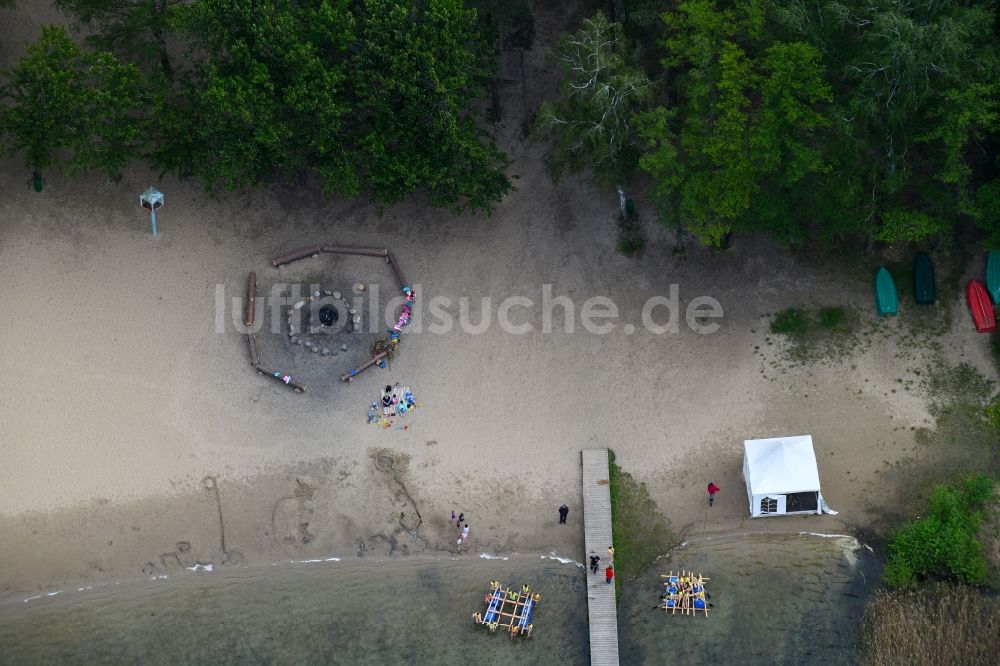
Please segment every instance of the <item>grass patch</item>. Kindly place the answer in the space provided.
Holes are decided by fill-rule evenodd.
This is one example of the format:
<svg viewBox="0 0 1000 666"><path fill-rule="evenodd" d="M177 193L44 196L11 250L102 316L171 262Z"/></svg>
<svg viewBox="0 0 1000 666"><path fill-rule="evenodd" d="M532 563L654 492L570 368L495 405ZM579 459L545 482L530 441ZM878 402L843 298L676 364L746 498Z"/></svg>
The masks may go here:
<svg viewBox="0 0 1000 666"><path fill-rule="evenodd" d="M999 373L1000 371L1000 331L991 334L990 347L994 364Z"/></svg>
<svg viewBox="0 0 1000 666"><path fill-rule="evenodd" d="M919 377L919 394L926 396L935 424L931 427L914 429L914 457L882 472L884 479L898 489L898 496L891 502L884 503L878 510L879 518L869 527L880 542L888 543L899 526L911 516L927 516L928 500L937 484L946 484L957 487L969 476L983 474L1000 480L999 434L984 411L985 401L992 391L990 382L970 368L957 368L939 360ZM1000 525L1000 511L994 511L992 517L988 516L979 537L987 547L987 557L994 562L994 573L1000 574L1000 540L993 546L988 530L990 524ZM963 376L973 386L962 386ZM934 394L929 387L940 392Z"/></svg>
<svg viewBox="0 0 1000 666"><path fill-rule="evenodd" d="M619 215L618 219L619 233L618 251L622 254L632 257L639 255L646 245L646 238L642 232L635 203L632 199L626 199L626 215Z"/></svg>
<svg viewBox="0 0 1000 666"><path fill-rule="evenodd" d="M770 327L771 333L788 335L803 334L810 328L810 323L808 315L804 311L794 308L787 308L776 313L771 323Z"/></svg>
<svg viewBox="0 0 1000 666"><path fill-rule="evenodd" d="M860 342L859 327L859 317L853 309L843 306L826 306L818 308L787 308L774 314L770 323L770 333L784 336L792 343L788 348L788 359L795 363L803 363L820 361L825 359L840 358L852 352Z"/></svg>
<svg viewBox="0 0 1000 666"><path fill-rule="evenodd" d="M822 332L843 333L849 332L852 322L847 308L840 306L825 306L816 310L793 308L787 308L775 313L770 325L770 333L794 336L803 336L808 333Z"/></svg>
<svg viewBox="0 0 1000 666"><path fill-rule="evenodd" d="M619 252L627 256L633 256L637 255L644 249L646 242L645 238L639 235L623 233L619 241L617 248Z"/></svg>
<svg viewBox="0 0 1000 666"><path fill-rule="evenodd" d="M921 666L946 663L957 664L981 664L996 663L996 646L1000 645L1000 602L978 590L962 586L934 584L915 592L879 592L867 604L863 628L861 665L866 666L883 666L894 665Z"/></svg>
<svg viewBox="0 0 1000 666"><path fill-rule="evenodd" d="M991 404L984 407L983 412L987 422L997 435L1000 435L1000 399L996 399Z"/></svg>
<svg viewBox="0 0 1000 666"><path fill-rule="evenodd" d="M615 551L615 573L616 599L620 593L620 584L636 579L663 554L676 544L677 540L670 528L669 520L662 514L650 496L644 483L637 482L632 475L620 468L616 463L613 451L609 451L609 465L613 536Z"/></svg>
<svg viewBox="0 0 1000 666"><path fill-rule="evenodd" d="M994 383L986 378L972 366L966 362L951 366L941 362L924 376L924 388L931 402L930 411L937 416L959 405L969 406L978 410L987 402L994 391Z"/></svg>
<svg viewBox="0 0 1000 666"><path fill-rule="evenodd" d="M830 331L839 332L843 329L846 317L846 311L843 307L835 306L821 308L818 313L818 322L821 327Z"/></svg>

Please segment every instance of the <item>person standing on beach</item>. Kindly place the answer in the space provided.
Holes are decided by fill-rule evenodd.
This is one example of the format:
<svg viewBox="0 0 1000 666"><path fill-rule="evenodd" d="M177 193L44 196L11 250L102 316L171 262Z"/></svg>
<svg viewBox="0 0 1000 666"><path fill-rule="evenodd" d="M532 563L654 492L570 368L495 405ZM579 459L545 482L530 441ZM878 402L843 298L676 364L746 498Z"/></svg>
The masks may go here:
<svg viewBox="0 0 1000 666"><path fill-rule="evenodd" d="M454 511L452 509L451 513L451 517L450 519L453 525L456 525L456 515Z"/></svg>
<svg viewBox="0 0 1000 666"><path fill-rule="evenodd" d="M558 511L560 516L559 521L560 524L566 524L567 514L568 516L569 509L567 505L564 504L560 506Z"/></svg>
<svg viewBox="0 0 1000 666"><path fill-rule="evenodd" d="M606 574L606 583L611 584L614 578L614 570L612 565L608 565L605 572Z"/></svg>
<svg viewBox="0 0 1000 666"><path fill-rule="evenodd" d="M713 506L715 495L722 489L712 482L707 485L707 491L709 495L709 506Z"/></svg>
<svg viewBox="0 0 1000 666"><path fill-rule="evenodd" d="M464 544L468 540L469 532L469 527L466 523L462 528L460 541Z"/></svg>

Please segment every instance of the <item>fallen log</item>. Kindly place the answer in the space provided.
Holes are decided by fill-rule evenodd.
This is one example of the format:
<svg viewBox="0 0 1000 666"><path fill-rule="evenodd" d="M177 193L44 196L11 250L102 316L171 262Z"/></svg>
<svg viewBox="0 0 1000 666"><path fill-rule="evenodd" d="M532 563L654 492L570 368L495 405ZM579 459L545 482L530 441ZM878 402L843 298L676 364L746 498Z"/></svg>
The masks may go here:
<svg viewBox="0 0 1000 666"><path fill-rule="evenodd" d="M360 366L342 374L342 380L346 382L350 382L358 375L384 358L388 356L389 352L387 350L372 357Z"/></svg>
<svg viewBox="0 0 1000 666"><path fill-rule="evenodd" d="M368 256L383 257L392 268L401 288L408 286L395 258L393 254L386 248L374 248L358 247L340 246L329 244L322 247L323 253L346 254Z"/></svg>
<svg viewBox="0 0 1000 666"><path fill-rule="evenodd" d="M389 254L387 249L369 248L360 248L344 246L326 245L321 248L324 253L348 254L371 256L385 257Z"/></svg>
<svg viewBox="0 0 1000 666"><path fill-rule="evenodd" d="M244 324L252 331L255 321L255 296L257 281L255 272L251 271L248 276L246 308Z"/></svg>
<svg viewBox="0 0 1000 666"><path fill-rule="evenodd" d="M321 250L318 246L313 246L298 250L282 256L272 259L271 263L276 268L289 263L309 257L315 256L319 254Z"/></svg>
<svg viewBox="0 0 1000 666"><path fill-rule="evenodd" d="M396 276L399 283L400 289L411 286L406 281L398 265L394 256L391 252L388 252L386 256L386 260L392 268L394 273Z"/></svg>
<svg viewBox="0 0 1000 666"><path fill-rule="evenodd" d="M250 363L255 368L259 366L259 356L254 332L245 334L248 344Z"/></svg>
<svg viewBox="0 0 1000 666"><path fill-rule="evenodd" d="M261 366L257 366L257 370L259 374L270 376L277 381L292 388L297 393L301 393L305 391L305 386L291 378L291 376L277 371L268 369Z"/></svg>

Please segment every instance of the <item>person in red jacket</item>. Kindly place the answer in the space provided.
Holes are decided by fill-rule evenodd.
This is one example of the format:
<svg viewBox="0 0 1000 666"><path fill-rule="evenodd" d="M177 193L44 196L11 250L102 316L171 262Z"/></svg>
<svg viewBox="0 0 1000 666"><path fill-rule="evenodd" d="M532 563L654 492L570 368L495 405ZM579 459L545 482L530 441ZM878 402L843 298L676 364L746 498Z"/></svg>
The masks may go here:
<svg viewBox="0 0 1000 666"><path fill-rule="evenodd" d="M707 489L709 496L709 506L713 506L715 495L722 489L713 482L708 484Z"/></svg>
<svg viewBox="0 0 1000 666"><path fill-rule="evenodd" d="M609 565L606 569L606 582L609 584L613 582L614 576L614 571L613 567Z"/></svg>

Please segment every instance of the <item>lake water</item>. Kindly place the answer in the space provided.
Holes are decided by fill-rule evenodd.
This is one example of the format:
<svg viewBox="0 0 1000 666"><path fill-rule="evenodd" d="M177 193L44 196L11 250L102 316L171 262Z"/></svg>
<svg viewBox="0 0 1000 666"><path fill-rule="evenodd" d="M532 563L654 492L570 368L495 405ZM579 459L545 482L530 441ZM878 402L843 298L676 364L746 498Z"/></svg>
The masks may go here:
<svg viewBox="0 0 1000 666"><path fill-rule="evenodd" d="M675 550L645 576L623 590L619 615L621 663L734 664L850 664L856 661L864 603L878 581L881 566L868 548L860 547L853 538L841 536L756 534L703 540ZM662 590L661 574L680 570L694 571L711 579L706 585L713 605L707 617L672 615L654 607Z"/></svg>
<svg viewBox="0 0 1000 666"><path fill-rule="evenodd" d="M587 664L589 660L584 572L574 564L527 556L501 560L416 560L287 563L261 569L228 569L171 576L169 580L139 581L65 592L32 600L13 599L0 604L0 664L172 664ZM754 535L699 542L674 551L642 580L624 588L619 619L622 664L797 663L851 663L858 641L861 609L874 575L851 539ZM471 613L482 610L482 599L492 578L518 588L525 582L542 595L532 639L512 642L505 634L489 635L471 623ZM710 576L714 607L707 618L672 616L651 609L659 592L659 572L689 568Z"/></svg>
<svg viewBox="0 0 1000 666"><path fill-rule="evenodd" d="M22 666L28 664L449 664L519 664L584 663L588 653L585 586L578 566L537 558L502 560L445 561L406 560L377 564L346 562L282 565L262 570L246 569L182 575L163 581L123 584L79 592L75 589L55 597L4 605L0 611L0 663ZM525 582L542 595L532 637L526 642L513 641L505 634L490 635L472 623L472 612L481 611L489 581L496 578L518 588Z"/></svg>

